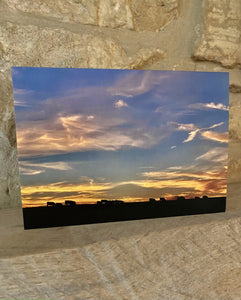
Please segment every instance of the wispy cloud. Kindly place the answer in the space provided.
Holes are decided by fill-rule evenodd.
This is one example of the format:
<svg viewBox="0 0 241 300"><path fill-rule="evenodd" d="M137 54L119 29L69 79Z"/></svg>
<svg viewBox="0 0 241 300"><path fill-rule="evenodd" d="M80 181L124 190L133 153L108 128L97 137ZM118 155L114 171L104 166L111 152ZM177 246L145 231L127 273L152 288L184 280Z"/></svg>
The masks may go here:
<svg viewBox="0 0 241 300"><path fill-rule="evenodd" d="M31 90L26 89L22 89L14 88L13 91L14 96L25 96L33 93L33 91Z"/></svg>
<svg viewBox="0 0 241 300"><path fill-rule="evenodd" d="M228 143L228 132L220 133L221 132L207 131L203 131L205 132L201 132L201 136L206 139L208 139L222 143Z"/></svg>
<svg viewBox="0 0 241 300"><path fill-rule="evenodd" d="M29 107L29 105L26 100L15 99L14 102L15 106L22 107Z"/></svg>
<svg viewBox="0 0 241 300"><path fill-rule="evenodd" d="M221 126L225 123L223 122L217 123L212 125L209 127L202 128L198 128L195 124L192 123L188 124L184 124L172 122L174 123L172 123L175 127L176 125L176 130L181 131L189 131L188 136L187 138L183 140L183 143L191 142L195 137L199 134L204 138L211 140L212 140L223 143L227 143L228 141L228 133L226 132L223 133L211 131L209 130L220 126Z"/></svg>
<svg viewBox="0 0 241 300"><path fill-rule="evenodd" d="M215 147L202 155L197 157L196 160L206 160L212 162L221 162L225 164L226 166L228 157L227 149L222 147Z"/></svg>
<svg viewBox="0 0 241 300"><path fill-rule="evenodd" d="M29 167L27 166L31 167L44 168L48 169L61 170L68 170L72 169L68 163L66 162L60 162L38 163L34 163L27 161L20 161L20 165L22 166Z"/></svg>
<svg viewBox="0 0 241 300"><path fill-rule="evenodd" d="M44 121L23 121L18 128L17 134L19 155L24 156L46 155L46 153L53 154L90 150L116 150L127 147L147 148L157 144L166 136L169 134L168 128L153 127L147 126L139 120L126 120L120 117L103 119L99 117L92 118L90 123L89 117L82 114L60 114ZM131 126L127 127L125 125L128 121Z"/></svg>
<svg viewBox="0 0 241 300"><path fill-rule="evenodd" d="M222 166L222 168L205 171L198 170L198 168L189 171L180 169L175 170L171 170L144 172L143 171L142 176L146 178L145 184L143 181L144 186L149 187L157 187L161 189L165 189L180 188L178 192L185 196L197 196L197 195L201 196L207 194L210 196L221 195L226 195L227 172L226 168ZM172 198L175 194L172 190Z"/></svg>
<svg viewBox="0 0 241 300"><path fill-rule="evenodd" d="M30 106L28 102L28 97L29 97L34 94L32 90L25 89L21 89L13 88L14 102L15 106L22 107L28 107ZM17 70L16 72L18 72Z"/></svg>
<svg viewBox="0 0 241 300"><path fill-rule="evenodd" d="M66 171L72 169L68 163L64 162L59 162L41 163L35 163L28 161L20 161L19 163L21 175L35 175L43 173L48 169L56 170L61 171Z"/></svg>
<svg viewBox="0 0 241 300"><path fill-rule="evenodd" d="M195 130L188 133L188 137L184 140L183 139L183 143L186 143L191 141L195 138L197 134L200 130L198 129Z"/></svg>
<svg viewBox="0 0 241 300"><path fill-rule="evenodd" d="M170 77L168 74L156 74L150 71L151 72L147 71L144 72L140 71L139 73L135 73L131 72L127 74L123 77L116 81L114 85L108 88L108 91L111 95L116 96L131 97L143 94L147 92L152 89L155 85L159 85L163 80Z"/></svg>
<svg viewBox="0 0 241 300"><path fill-rule="evenodd" d="M190 104L188 107L190 108L203 110L212 109L227 111L229 111L229 107L223 104L224 103L219 103L215 104L214 102L209 102L211 103L200 103Z"/></svg>
<svg viewBox="0 0 241 300"><path fill-rule="evenodd" d="M20 165L19 167L19 171L20 171L22 175L31 175L29 176L40 174L45 172L45 170L41 169L40 171L38 168L38 170L30 168L27 168Z"/></svg>
<svg viewBox="0 0 241 300"><path fill-rule="evenodd" d="M194 171L184 172L180 170L174 171L175 170L163 171L146 172L142 173L143 176L149 178L154 179L159 181L162 180L175 180L180 179L187 180L187 178L192 179L190 180L197 179L203 179L207 180L220 179L225 179L226 177L226 169L220 169L222 170L210 171Z"/></svg>

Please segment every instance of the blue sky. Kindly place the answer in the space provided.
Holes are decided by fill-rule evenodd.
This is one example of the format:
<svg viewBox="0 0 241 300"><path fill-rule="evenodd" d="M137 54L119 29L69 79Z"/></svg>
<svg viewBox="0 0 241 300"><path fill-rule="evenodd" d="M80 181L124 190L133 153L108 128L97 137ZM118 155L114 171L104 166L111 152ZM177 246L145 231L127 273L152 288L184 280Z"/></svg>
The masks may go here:
<svg viewBox="0 0 241 300"><path fill-rule="evenodd" d="M170 199L178 195L189 197L207 194L211 196L226 194L227 147L228 137L228 100L229 90L228 73L123 70L34 68L14 67L12 69L18 149L22 187L23 205L37 205L55 200L59 202L69 199L82 203L92 203L101 199L121 199L125 201L144 201L151 197L166 197Z"/></svg>

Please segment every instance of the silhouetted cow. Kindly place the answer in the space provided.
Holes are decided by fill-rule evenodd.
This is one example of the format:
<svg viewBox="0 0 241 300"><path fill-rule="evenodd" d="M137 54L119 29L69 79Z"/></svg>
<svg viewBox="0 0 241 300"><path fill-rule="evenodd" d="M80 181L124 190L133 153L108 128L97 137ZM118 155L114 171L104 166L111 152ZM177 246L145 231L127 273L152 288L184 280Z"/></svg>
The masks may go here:
<svg viewBox="0 0 241 300"><path fill-rule="evenodd" d="M100 204L105 205L109 204L110 201L108 200L102 200L101 199ZM99 202L99 201L98 200L98 202Z"/></svg>
<svg viewBox="0 0 241 300"><path fill-rule="evenodd" d="M113 204L120 205L124 204L124 201L120 200L113 200L115 201L111 201L115 203Z"/></svg>
<svg viewBox="0 0 241 300"><path fill-rule="evenodd" d="M120 200L100 200L102 201L97 201L97 205L103 205L107 206L120 205L124 204L124 201Z"/></svg>
<svg viewBox="0 0 241 300"><path fill-rule="evenodd" d="M76 204L76 202L71 200L66 200L65 203L66 206L75 206Z"/></svg>

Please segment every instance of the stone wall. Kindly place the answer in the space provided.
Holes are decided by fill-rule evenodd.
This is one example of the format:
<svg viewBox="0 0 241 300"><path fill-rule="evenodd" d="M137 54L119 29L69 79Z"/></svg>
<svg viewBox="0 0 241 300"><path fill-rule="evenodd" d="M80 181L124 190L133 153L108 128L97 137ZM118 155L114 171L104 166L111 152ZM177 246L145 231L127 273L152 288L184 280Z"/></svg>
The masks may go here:
<svg viewBox="0 0 241 300"><path fill-rule="evenodd" d="M0 0L0 208L12 208L0 210L0 299L144 299L240 299L241 289L240 282L241 270L240 239L241 211L241 115L241 4L240 0ZM11 66L118 68L230 72L230 110L228 192L228 213L120 222L30 230L24 230L21 209L21 201L17 157L11 74Z"/></svg>
<svg viewBox="0 0 241 300"><path fill-rule="evenodd" d="M21 203L17 158L11 75L10 70L11 66L110 68L153 69L199 71L222 71L230 73L230 122L228 208L241 207L241 198L238 194L241 190L241 134L240 126L241 102L241 39L240 35L241 23L241 2L237 0L142 0L39 0L0 0L0 162L0 208L7 207L19 207Z"/></svg>

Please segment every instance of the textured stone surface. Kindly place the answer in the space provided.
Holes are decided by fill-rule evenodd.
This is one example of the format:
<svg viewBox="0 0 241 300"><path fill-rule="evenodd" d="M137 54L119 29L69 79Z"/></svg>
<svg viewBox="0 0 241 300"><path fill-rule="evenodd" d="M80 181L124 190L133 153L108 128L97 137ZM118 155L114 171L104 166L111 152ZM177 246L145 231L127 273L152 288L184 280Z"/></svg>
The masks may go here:
<svg viewBox="0 0 241 300"><path fill-rule="evenodd" d="M80 226L75 226L67 228L56 228L40 230L24 231L20 226L16 211L10 210L8 216L17 217L16 221L1 223L1 240L4 241L3 234L17 232L21 238L15 240L15 248L25 250L24 256L0 258L0 274L1 280L0 295L4 299L159 299L240 299L241 288L240 284L241 264L240 244L241 240L241 224L240 211L219 214L147 220L107 224ZM36 254L36 251L41 251L44 247L52 250L47 252ZM7 247L1 243L1 250ZM6 218L0 210L1 218Z"/></svg>
<svg viewBox="0 0 241 300"><path fill-rule="evenodd" d="M235 69L230 72L230 92L233 93L241 93L241 70L239 69ZM233 104L234 102L236 102L231 100Z"/></svg>
<svg viewBox="0 0 241 300"><path fill-rule="evenodd" d="M230 128L227 214L219 214L135 221L127 222L54 228L23 231L21 209L0 209L0 299L191 299L240 299L241 289L240 284L241 268L240 244L241 210L230 211L241 207L241 136L240 123L241 107L240 34L241 4L240 0L208 0L204 1L180 0L120 0L39 0L1 0L0 6L0 208L20 206L19 180L17 164L15 130L13 115L13 102L10 69L11 65L58 67L128 68L137 69L161 69L197 71L230 71Z"/></svg>
<svg viewBox="0 0 241 300"><path fill-rule="evenodd" d="M241 124L241 117L240 119L241 111L241 94L239 93L232 93L230 96L230 103L229 122L229 137L230 141L232 141L237 142L237 141L241 142L241 130L240 132Z"/></svg>
<svg viewBox="0 0 241 300"><path fill-rule="evenodd" d="M147 30L154 31L159 30L165 26L173 20L178 17L179 11L178 9L179 5L179 0L145 0L141 1L137 0L133 0L132 2L134 17L135 15L135 26L136 30Z"/></svg>
<svg viewBox="0 0 241 300"><path fill-rule="evenodd" d="M128 0L123 0L119 1L115 0L100 0L98 5L98 24L99 26L103 26L115 28L120 27L131 29L134 29L134 18L130 5L130 1Z"/></svg>
<svg viewBox="0 0 241 300"><path fill-rule="evenodd" d="M230 96L230 100L229 123L229 141L228 152L229 156L228 171L228 178L229 182L241 182L241 156L240 152L241 146L241 134L240 130L241 126L240 118L241 114L241 94L239 93L231 93ZM237 189L237 186L235 186L234 189Z"/></svg>
<svg viewBox="0 0 241 300"><path fill-rule="evenodd" d="M17 156L16 143L16 135L14 117L14 111L12 97L12 87L10 79L5 75L7 74L0 73L0 89L1 93L0 100L0 167L0 187L1 201L0 207L9 207L20 206L21 204L20 186L19 177Z"/></svg>
<svg viewBox="0 0 241 300"><path fill-rule="evenodd" d="M147 0L143 1L115 0L64 0L52 1L44 0L40 1L28 0L23 1L19 0L3 0L4 2L9 8L26 13L30 13L37 14L44 17L52 17L60 20L64 22L78 23L102 26L105 27L117 28L119 27L134 30L148 30L152 31L159 30L178 16L178 8L179 0Z"/></svg>
<svg viewBox="0 0 241 300"><path fill-rule="evenodd" d="M99 68L135 68L142 67L143 65L156 59L160 59L165 55L161 49L153 48L142 49L137 53L129 58L124 49L111 39L106 39L88 34L76 34L66 30L41 28L32 25L20 26L9 22L0 26L0 47L2 60L1 65L2 71L9 70L11 66L37 66L66 67Z"/></svg>
<svg viewBox="0 0 241 300"><path fill-rule="evenodd" d="M125 53L121 47L116 44L113 40L104 40L98 37L86 34L75 34L69 31L57 29L48 29L30 25L26 26L20 26L10 23L8 23L0 27L0 46L4 65L3 68L9 69L11 65L36 66L69 67L73 66L78 67L91 68L95 67L104 68L113 68L123 66L127 58Z"/></svg>
<svg viewBox="0 0 241 300"><path fill-rule="evenodd" d="M241 2L236 0L209 0L205 2L204 22L203 31L200 39L197 43L196 48L194 51L194 57L198 60L204 60L219 62L226 67L233 67L241 63L241 43L240 39L241 29Z"/></svg>
<svg viewBox="0 0 241 300"><path fill-rule="evenodd" d="M93 0L90 1L86 0L48 0L37 1L31 0L22 1L20 0L2 0L12 9L16 9L23 12L37 14L41 16L49 17L53 17L61 20L65 22L75 22L79 23L97 25L98 10L97 7L99 0Z"/></svg>

